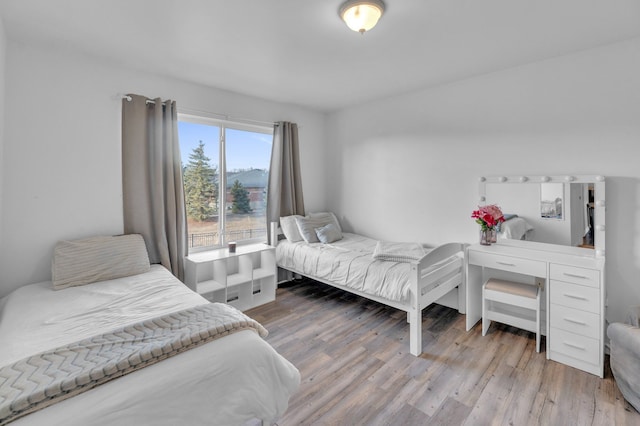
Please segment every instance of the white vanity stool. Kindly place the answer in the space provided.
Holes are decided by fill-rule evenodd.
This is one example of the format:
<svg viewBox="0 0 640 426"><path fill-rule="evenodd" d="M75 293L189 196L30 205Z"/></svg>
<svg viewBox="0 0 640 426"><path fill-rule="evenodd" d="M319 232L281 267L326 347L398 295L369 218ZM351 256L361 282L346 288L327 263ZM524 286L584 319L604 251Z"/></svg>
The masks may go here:
<svg viewBox="0 0 640 426"><path fill-rule="evenodd" d="M540 289L537 285L533 285L491 278L483 285L482 292L482 335L485 336L490 326L492 320L517 327L522 329L536 333L536 352L540 352L541 332L541 327L540 314L541 310L540 301ZM493 306L493 302L497 302L530 310L535 311L535 320L526 317L522 315L512 314L507 310L498 308Z"/></svg>

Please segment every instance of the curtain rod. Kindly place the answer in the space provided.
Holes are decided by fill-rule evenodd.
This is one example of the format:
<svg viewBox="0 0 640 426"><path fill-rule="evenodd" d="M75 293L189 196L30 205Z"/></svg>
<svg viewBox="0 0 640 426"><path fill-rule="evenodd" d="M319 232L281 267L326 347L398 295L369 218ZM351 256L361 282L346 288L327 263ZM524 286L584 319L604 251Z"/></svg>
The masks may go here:
<svg viewBox="0 0 640 426"><path fill-rule="evenodd" d="M130 102L132 101L132 97L128 95L119 94L121 95L119 95L122 99L126 99L129 103ZM146 104L155 104L155 101L150 99L147 99L146 102Z"/></svg>
<svg viewBox="0 0 640 426"><path fill-rule="evenodd" d="M211 116L211 115L221 117L225 121L233 121L242 123L249 124L268 126L276 126L279 124L276 122L268 122L251 119L240 117L231 116L226 114L194 109L186 108L178 108L181 113L188 114L203 114ZM132 97L128 95L120 95L121 99L125 99L129 102L132 101ZM155 100L147 99L145 104L155 104Z"/></svg>

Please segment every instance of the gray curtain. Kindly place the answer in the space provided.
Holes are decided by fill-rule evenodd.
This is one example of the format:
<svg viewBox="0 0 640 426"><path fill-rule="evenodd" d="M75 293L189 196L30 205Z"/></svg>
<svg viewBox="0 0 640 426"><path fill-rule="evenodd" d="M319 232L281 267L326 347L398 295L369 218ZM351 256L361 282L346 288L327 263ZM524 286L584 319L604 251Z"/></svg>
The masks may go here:
<svg viewBox="0 0 640 426"><path fill-rule="evenodd" d="M268 226L273 221L278 221L281 216L286 216L295 214L304 215L304 203L300 170L298 128L297 124L288 122L279 122L274 124L274 131L267 197L267 218Z"/></svg>
<svg viewBox="0 0 640 426"><path fill-rule="evenodd" d="M124 227L125 233L138 233L143 235L147 246L151 263L160 263L182 281L184 277L184 258L187 254L187 236L186 213L178 136L178 126L176 105L174 101L157 99L152 100L142 96L130 94L130 100L123 99L122 118L122 158Z"/></svg>

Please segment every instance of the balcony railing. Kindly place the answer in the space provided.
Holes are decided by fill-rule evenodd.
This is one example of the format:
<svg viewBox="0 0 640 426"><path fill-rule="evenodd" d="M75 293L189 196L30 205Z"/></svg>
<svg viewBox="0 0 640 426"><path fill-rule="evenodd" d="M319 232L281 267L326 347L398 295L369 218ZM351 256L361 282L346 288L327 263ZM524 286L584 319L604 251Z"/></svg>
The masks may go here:
<svg viewBox="0 0 640 426"><path fill-rule="evenodd" d="M198 233L188 234L188 240L189 248L213 246L220 244L219 232L215 231L214 232ZM239 241L266 237L267 233L266 228L256 228L252 229L247 229L228 231L225 234L225 241Z"/></svg>

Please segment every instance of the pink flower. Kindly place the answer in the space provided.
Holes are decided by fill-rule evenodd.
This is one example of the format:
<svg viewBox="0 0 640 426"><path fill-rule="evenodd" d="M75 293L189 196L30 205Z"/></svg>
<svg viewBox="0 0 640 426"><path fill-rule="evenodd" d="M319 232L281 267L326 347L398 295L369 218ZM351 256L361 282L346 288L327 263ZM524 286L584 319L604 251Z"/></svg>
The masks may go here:
<svg viewBox="0 0 640 426"><path fill-rule="evenodd" d="M502 212L500 208L496 205L488 205L490 206L485 206L487 212L492 215L493 219L499 222L500 221L504 221L503 213Z"/></svg>
<svg viewBox="0 0 640 426"><path fill-rule="evenodd" d="M482 229L492 229L495 225L499 223L504 222L504 217L502 212L500 208L496 205L489 205L487 206L479 206L478 209L473 211L471 217L476 219L476 222L482 226Z"/></svg>

